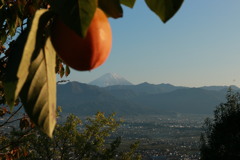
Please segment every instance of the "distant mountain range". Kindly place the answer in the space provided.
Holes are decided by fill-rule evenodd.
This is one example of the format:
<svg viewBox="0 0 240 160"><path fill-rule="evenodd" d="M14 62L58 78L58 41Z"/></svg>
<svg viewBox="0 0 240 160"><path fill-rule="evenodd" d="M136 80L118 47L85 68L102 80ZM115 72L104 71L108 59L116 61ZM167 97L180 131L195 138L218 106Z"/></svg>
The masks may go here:
<svg viewBox="0 0 240 160"><path fill-rule="evenodd" d="M79 115L90 115L94 114L98 111L109 113L115 112L119 115L163 114L174 113L182 113L205 114L212 114L216 106L222 102L225 102L225 96L227 92L228 86L213 86L194 88L176 86L169 84L160 84L156 85L147 83L143 83L136 85L113 85L105 87L99 87L95 85L86 84L78 82L70 82L65 84L59 84L57 87L57 93L58 105L62 106L63 112L72 113ZM235 90L240 90L235 86L231 86Z"/></svg>

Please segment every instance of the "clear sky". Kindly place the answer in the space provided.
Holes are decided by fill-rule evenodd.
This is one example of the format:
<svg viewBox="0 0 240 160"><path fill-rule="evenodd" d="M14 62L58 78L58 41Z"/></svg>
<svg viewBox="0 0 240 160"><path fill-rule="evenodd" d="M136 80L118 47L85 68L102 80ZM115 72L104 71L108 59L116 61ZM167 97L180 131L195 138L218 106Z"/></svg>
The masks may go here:
<svg viewBox="0 0 240 160"><path fill-rule="evenodd" d="M185 0L181 8L173 18L165 24L161 22L159 18L147 8L143 0L137 0L136 4L132 10L124 6L124 17L119 19L110 19L113 35L113 44L111 54L105 63L98 68L89 72L77 72L72 69L69 77L62 79L68 79L72 81L79 81L85 83L89 82L108 72L114 72L124 77L132 83L137 84L144 82L154 83L152 84L169 83L176 85L195 87L209 85L235 85L240 86L240 11L240 0Z"/></svg>

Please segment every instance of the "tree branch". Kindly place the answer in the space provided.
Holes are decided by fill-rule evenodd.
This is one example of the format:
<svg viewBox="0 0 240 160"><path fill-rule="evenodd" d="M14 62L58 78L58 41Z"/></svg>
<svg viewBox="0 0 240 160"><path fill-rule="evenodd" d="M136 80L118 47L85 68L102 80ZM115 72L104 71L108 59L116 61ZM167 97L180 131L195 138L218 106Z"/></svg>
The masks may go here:
<svg viewBox="0 0 240 160"><path fill-rule="evenodd" d="M12 123L13 122L17 120L10 121L12 117L14 117L20 110L23 106L24 105L21 105L8 119L3 123L0 125L0 127L2 127L8 123Z"/></svg>

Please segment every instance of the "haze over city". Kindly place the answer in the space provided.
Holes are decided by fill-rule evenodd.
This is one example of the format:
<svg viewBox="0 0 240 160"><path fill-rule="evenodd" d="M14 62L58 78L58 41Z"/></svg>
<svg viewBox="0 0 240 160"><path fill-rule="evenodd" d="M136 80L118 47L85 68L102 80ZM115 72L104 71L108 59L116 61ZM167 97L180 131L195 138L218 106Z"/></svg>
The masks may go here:
<svg viewBox="0 0 240 160"><path fill-rule="evenodd" d="M110 19L113 33L113 45L111 53L105 64L94 70L89 72L77 72L72 69L70 76L62 79L68 79L72 81L79 81L84 83L88 83L93 80L106 73L113 72L120 74L134 84L138 84L146 81L153 84L168 83L176 85L193 87L215 85L235 85L240 86L240 31L239 33L240 23L238 17L240 14L239 8L240 4L239 0L226 1L224 0L204 0L198 1L186 0L175 16L165 24L161 22L159 18L147 8L144 1L138 0L134 8L130 9L124 6L124 14L123 18L117 19Z"/></svg>

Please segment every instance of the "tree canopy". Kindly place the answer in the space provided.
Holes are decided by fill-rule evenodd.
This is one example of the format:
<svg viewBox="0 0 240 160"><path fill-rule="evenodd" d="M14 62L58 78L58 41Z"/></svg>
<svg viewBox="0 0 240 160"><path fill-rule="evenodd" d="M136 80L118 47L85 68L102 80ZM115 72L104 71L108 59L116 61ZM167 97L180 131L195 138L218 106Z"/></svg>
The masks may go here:
<svg viewBox="0 0 240 160"><path fill-rule="evenodd" d="M117 129L121 122L121 120L116 120L115 115L113 114L106 116L102 112L98 112L95 116L87 118L86 121L82 121L76 116L71 114L66 117L66 120L60 120L63 122L56 125L52 138L49 138L46 134L42 133L40 129L32 124L27 116L21 118L18 129L15 125L13 129L3 131L4 135L0 134L0 159L12 160L17 159L31 160L40 159L70 159L95 160L100 159L109 160L113 159L120 160L134 160L141 159L140 155L136 153L138 142L132 144L128 147L130 148L120 149L121 137L112 136L112 133Z"/></svg>
<svg viewBox="0 0 240 160"><path fill-rule="evenodd" d="M201 150L201 160L225 160L227 159L236 160L240 159L240 122L239 124L240 118L240 93L235 93L230 89L226 96L227 102L222 103L218 106L214 112L214 116L213 119L207 118L203 127L205 131L202 133L200 141L201 143L200 152Z"/></svg>

